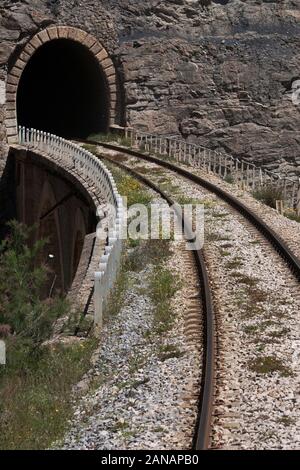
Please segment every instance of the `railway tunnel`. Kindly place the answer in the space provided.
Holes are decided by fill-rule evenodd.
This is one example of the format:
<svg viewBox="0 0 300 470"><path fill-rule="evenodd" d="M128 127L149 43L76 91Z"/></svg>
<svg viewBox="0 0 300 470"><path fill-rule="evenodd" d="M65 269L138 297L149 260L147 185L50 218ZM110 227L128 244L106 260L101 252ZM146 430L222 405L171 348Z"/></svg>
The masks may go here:
<svg viewBox="0 0 300 470"><path fill-rule="evenodd" d="M6 123L8 143L13 144L17 143L18 126L23 126L48 132L69 139L84 139L94 133L106 133L112 125L116 124L117 96L116 71L112 61L103 45L94 37L86 32L73 27L61 26L51 26L36 34L25 46L19 55L14 61L7 78L7 114ZM56 289L65 292L70 288L77 272L86 238L96 230L96 209L88 195L67 175L57 174L57 168L27 153L25 158L15 149L11 148L7 164L7 168L0 184L3 193L11 195L8 210L1 209L5 216L0 222L14 218L28 225L37 225L35 238L45 238L49 240L42 257L50 263L53 275L45 289L51 290L54 278Z"/></svg>
<svg viewBox="0 0 300 470"><path fill-rule="evenodd" d="M80 43L67 39L62 38L44 43L33 55L28 62L24 70L19 83L17 97L17 119L19 124L28 128L40 129L67 138L87 138L90 134L107 132L109 125L109 96L104 75L97 61L92 53Z"/></svg>

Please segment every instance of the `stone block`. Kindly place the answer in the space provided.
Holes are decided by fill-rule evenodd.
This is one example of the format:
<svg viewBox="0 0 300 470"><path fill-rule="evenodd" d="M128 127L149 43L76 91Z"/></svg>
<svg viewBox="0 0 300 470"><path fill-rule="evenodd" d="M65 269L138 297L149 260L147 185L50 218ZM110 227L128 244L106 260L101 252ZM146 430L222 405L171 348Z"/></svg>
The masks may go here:
<svg viewBox="0 0 300 470"><path fill-rule="evenodd" d="M31 56L32 55L24 51L20 54L19 58L24 62L27 63Z"/></svg>
<svg viewBox="0 0 300 470"><path fill-rule="evenodd" d="M19 58L16 62L14 67L18 68L19 70L23 71L26 65L26 62L25 62Z"/></svg>
<svg viewBox="0 0 300 470"><path fill-rule="evenodd" d="M50 38L52 40L58 39L58 32L56 27L49 27L51 28L47 28L47 31Z"/></svg>
<svg viewBox="0 0 300 470"><path fill-rule="evenodd" d="M115 119L116 119L114 114L113 113L110 115L109 126L110 127L112 127L115 123Z"/></svg>
<svg viewBox="0 0 300 470"><path fill-rule="evenodd" d="M97 41L90 49L91 52L95 55L97 55L103 48L99 42Z"/></svg>
<svg viewBox="0 0 300 470"><path fill-rule="evenodd" d="M17 134L13 134L15 135L7 135L7 138L8 144L14 144L18 143L18 138Z"/></svg>
<svg viewBox="0 0 300 470"><path fill-rule="evenodd" d="M109 84L109 85L114 84L116 83L116 79L115 74L110 76L107 78L107 80Z"/></svg>
<svg viewBox="0 0 300 470"><path fill-rule="evenodd" d="M69 27L63 26L59 26L57 27L58 33L58 37L61 38L68 38Z"/></svg>
<svg viewBox="0 0 300 470"><path fill-rule="evenodd" d="M48 29L44 30L40 32L39 32L37 36L38 36L42 43L45 43L49 41L50 39L50 38L48 34L47 30Z"/></svg>
<svg viewBox="0 0 300 470"><path fill-rule="evenodd" d="M109 57L105 58L105 59L101 61L101 65L104 70L114 66L113 65L112 60Z"/></svg>
<svg viewBox="0 0 300 470"><path fill-rule="evenodd" d="M22 70L21 70L15 66L14 66L10 72L10 75L15 77L19 80L20 77L22 73Z"/></svg>
<svg viewBox="0 0 300 470"><path fill-rule="evenodd" d="M112 102L116 102L117 100L117 94L115 93L110 93L110 101Z"/></svg>
<svg viewBox="0 0 300 470"><path fill-rule="evenodd" d="M17 125L17 121L15 117L14 119L6 119L5 123L7 128L11 128L12 127L16 129Z"/></svg>
<svg viewBox="0 0 300 470"><path fill-rule="evenodd" d="M6 96L7 102L6 104L7 106L9 102L14 102L15 104L16 94L17 93L7 93Z"/></svg>
<svg viewBox="0 0 300 470"><path fill-rule="evenodd" d="M15 109L11 110L7 110L6 108L5 115L7 121L11 119L15 119L16 121L16 114Z"/></svg>
<svg viewBox="0 0 300 470"><path fill-rule="evenodd" d="M109 89L110 91L110 93L117 93L117 87L115 83L114 85L110 85Z"/></svg>
<svg viewBox="0 0 300 470"><path fill-rule="evenodd" d="M115 110L116 108L117 102L113 100L110 100L110 104L111 110Z"/></svg>
<svg viewBox="0 0 300 470"><path fill-rule="evenodd" d="M16 109L16 104L15 99L13 100L7 101L5 107L7 112L8 111L14 111L15 113Z"/></svg>
<svg viewBox="0 0 300 470"><path fill-rule="evenodd" d="M28 54L30 57L35 51L35 49L31 43L29 43L31 42L27 43L23 51L24 52Z"/></svg>
<svg viewBox="0 0 300 470"><path fill-rule="evenodd" d="M9 74L7 78L7 84L16 85L18 85L19 79L19 77L16 77L10 74Z"/></svg>
<svg viewBox="0 0 300 470"><path fill-rule="evenodd" d="M17 86L15 85L7 84L6 87L6 93L16 93L17 89Z"/></svg>
<svg viewBox="0 0 300 470"><path fill-rule="evenodd" d="M16 127L14 126L12 127L7 127L7 136L10 137L16 136L17 137Z"/></svg>
<svg viewBox="0 0 300 470"><path fill-rule="evenodd" d="M97 41L95 37L92 36L89 34L85 37L84 41L84 45L85 45L90 49L91 49L93 45L94 46Z"/></svg>
<svg viewBox="0 0 300 470"><path fill-rule="evenodd" d="M111 66L105 70L105 73L107 77L114 76L115 76L115 69L113 65Z"/></svg>
<svg viewBox="0 0 300 470"><path fill-rule="evenodd" d="M96 56L97 58L100 62L108 57L108 55L107 51L103 48Z"/></svg>
<svg viewBox="0 0 300 470"><path fill-rule="evenodd" d="M42 43L38 36L37 35L35 36L31 39L30 44L36 49L38 49L42 44Z"/></svg>
<svg viewBox="0 0 300 470"><path fill-rule="evenodd" d="M74 40L75 41L82 43L84 43L84 39L85 39L88 33L87 32L70 27L69 30L69 38Z"/></svg>

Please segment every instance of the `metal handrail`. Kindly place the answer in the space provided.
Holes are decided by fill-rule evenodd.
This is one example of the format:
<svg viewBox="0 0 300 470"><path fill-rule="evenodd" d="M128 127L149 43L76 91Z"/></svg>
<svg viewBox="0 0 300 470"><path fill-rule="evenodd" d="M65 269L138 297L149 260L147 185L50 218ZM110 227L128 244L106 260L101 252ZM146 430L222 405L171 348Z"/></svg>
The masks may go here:
<svg viewBox="0 0 300 470"><path fill-rule="evenodd" d="M85 180L90 180L97 189L105 196L107 209L106 220L108 224L107 242L103 253L100 257L97 271L95 273L95 285L94 296L95 314L94 321L96 326L101 328L103 320L103 312L107 303L110 292L116 280L117 274L120 264L122 248L122 226L124 214L123 200L117 189L113 176L103 163L90 152L76 144L65 139L47 132L20 126L18 132L19 144L42 151L51 159L59 160L64 167L70 167L76 172ZM104 220L100 220L97 232L104 225Z"/></svg>
<svg viewBox="0 0 300 470"><path fill-rule="evenodd" d="M268 186L273 186L279 190L286 205L291 208L295 208L299 205L300 197L300 178L294 179L281 174L268 170L242 159L236 158L228 154L216 151L197 144L190 143L174 136L165 136L149 133L131 128L125 128L125 136L130 139L131 146L155 153L166 157L173 158L178 162L183 162L196 168L200 168L218 175L224 179L231 177L246 188L253 190Z"/></svg>

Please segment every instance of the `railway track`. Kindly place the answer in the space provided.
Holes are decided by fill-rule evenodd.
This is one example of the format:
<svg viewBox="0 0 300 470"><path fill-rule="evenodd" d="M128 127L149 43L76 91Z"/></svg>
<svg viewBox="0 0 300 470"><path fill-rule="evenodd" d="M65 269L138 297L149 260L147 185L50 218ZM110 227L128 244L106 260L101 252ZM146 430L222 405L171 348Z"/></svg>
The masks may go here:
<svg viewBox="0 0 300 470"><path fill-rule="evenodd" d="M199 403L199 410L196 429L193 442L193 448L196 450L205 450L210 448L211 424L213 409L215 374L216 352L216 345L215 341L216 337L215 317L213 301L208 272L206 266L204 255L202 250L194 250L194 256L201 288L201 292L203 319L204 323L203 328L203 344L204 348L202 372L202 382ZM167 202L169 206L173 206L176 201L171 198L155 184L143 175L122 163L106 157L104 158L130 174L157 193ZM193 241L192 226L185 221L185 232L188 241ZM178 211L177 215L180 219L183 216Z"/></svg>
<svg viewBox="0 0 300 470"><path fill-rule="evenodd" d="M273 247L278 253L287 263L291 271L297 278L300 282L300 260L293 252L284 240L271 228L253 211L244 204L237 198L205 179L190 172L170 162L139 152L112 144L102 143L90 140L85 142L88 144L99 145L106 149L121 152L126 155L132 156L148 162L150 162L170 170L197 185L213 193L222 200L229 204L234 209L238 212L245 218L271 243Z"/></svg>
<svg viewBox="0 0 300 470"><path fill-rule="evenodd" d="M199 251L194 253L202 287L203 311L206 319L204 339L205 355L203 367L203 383L200 400L199 415L198 423L194 441L194 448L198 450L209 448L212 422L216 376L216 321L209 280L203 252ZM200 177L191 173L186 170L171 163L136 151L111 144L104 144L92 141L86 143L102 146L109 150L115 151L131 157L137 158L165 168L201 187L213 193L219 198L224 201L245 218L252 226L256 230L260 232L287 264L291 272L300 281L300 261L283 240L255 213L247 207L235 197L211 183ZM173 204L172 199L167 195L156 185L143 175L128 167L121 162L105 156L104 157L125 170L160 194L169 204Z"/></svg>

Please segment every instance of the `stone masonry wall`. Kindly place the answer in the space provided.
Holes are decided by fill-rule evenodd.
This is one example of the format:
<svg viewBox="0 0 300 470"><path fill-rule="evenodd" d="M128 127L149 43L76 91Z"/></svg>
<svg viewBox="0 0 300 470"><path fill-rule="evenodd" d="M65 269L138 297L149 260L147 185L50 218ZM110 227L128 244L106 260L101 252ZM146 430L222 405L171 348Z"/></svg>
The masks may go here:
<svg viewBox="0 0 300 470"><path fill-rule="evenodd" d="M293 104L291 98L292 85L300 76L300 0L265 1L249 0L210 1L206 0L108 0L43 0L23 1L3 0L0 10L0 135L2 156L5 154L5 130L1 124L4 118L3 91L7 71L28 39L40 30L52 24L68 25L81 28L97 37L112 55L125 91L126 119L128 124L150 131L164 134L181 135L189 140L273 167L280 164L290 172L299 172L300 156L300 107Z"/></svg>

